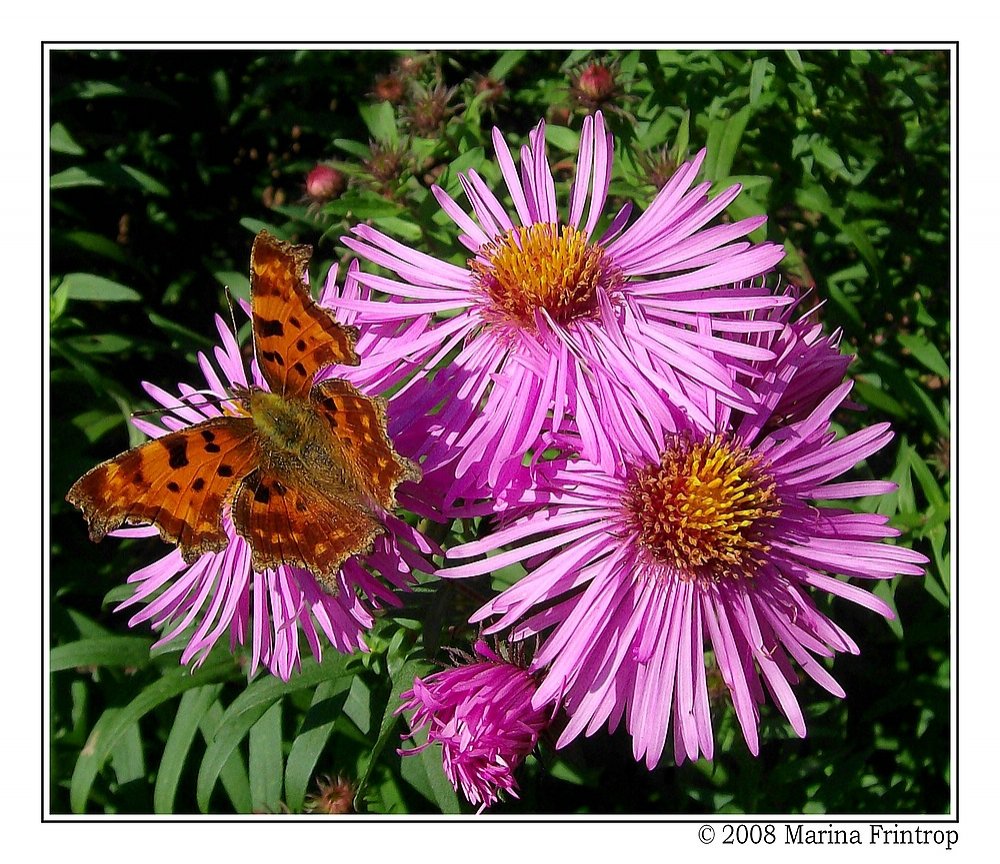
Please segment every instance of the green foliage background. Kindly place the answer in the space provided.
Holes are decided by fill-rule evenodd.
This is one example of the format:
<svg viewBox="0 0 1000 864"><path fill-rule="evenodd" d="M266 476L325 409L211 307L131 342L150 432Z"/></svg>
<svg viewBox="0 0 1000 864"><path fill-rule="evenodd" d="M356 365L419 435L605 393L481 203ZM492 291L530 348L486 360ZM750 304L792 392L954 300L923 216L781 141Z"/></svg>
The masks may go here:
<svg viewBox="0 0 1000 864"><path fill-rule="evenodd" d="M764 708L760 758L750 758L725 699L715 704L717 759L648 772L633 761L627 737L599 735L558 752L543 745L520 771L522 798L495 808L497 813L945 813L949 807L950 382L949 233L949 54L943 51L684 51L578 52L210 51L130 50L51 53L51 554L50 805L53 813L301 812L319 774L341 774L360 784L359 809L395 813L466 812L443 775L437 750L401 761L395 752L402 725L393 715L399 692L445 657L438 645L468 646L470 633L454 628L476 604L457 586L426 580L401 613L378 620L367 657L329 654L286 684L262 674L248 685L243 663L223 646L194 675L177 664L182 642L150 653L153 636L110 609L129 594L124 577L163 551L156 541L88 543L83 522L62 496L84 470L141 440L126 418L147 406L138 382L192 380L195 353L214 344L213 314L225 310L223 285L246 297L249 246L258 228L316 246L313 281L346 252L337 239L351 225L365 220L415 245L461 264L465 257L428 189L436 181L458 198L457 171L472 167L496 184L489 133L495 123L519 142L543 115L557 180L569 179L584 110L570 87L583 66L598 58L615 71L617 91L605 107L617 140L612 199L645 207L657 190L652 181L680 157L710 147L703 174L720 188L739 179L746 192L728 209L731 219L766 212L771 220L755 236L785 243L787 277L816 287L826 328L842 328L864 414L839 417L846 428L890 418L898 437L865 468L870 476L892 477L901 489L877 505L931 561L926 579L898 579L875 588L899 613L894 623L837 601L829 611L862 647L861 657L840 657L831 665L849 696L838 701L805 679L797 688L810 731L799 741L774 708ZM319 205L303 200L305 173L323 160L350 181L340 197ZM415 101L438 86L454 89L437 129L424 129ZM390 70L417 67L405 99L395 106L372 95ZM383 165L399 153L399 172L373 178L373 150ZM482 75L503 83L502 93L481 86Z"/></svg>

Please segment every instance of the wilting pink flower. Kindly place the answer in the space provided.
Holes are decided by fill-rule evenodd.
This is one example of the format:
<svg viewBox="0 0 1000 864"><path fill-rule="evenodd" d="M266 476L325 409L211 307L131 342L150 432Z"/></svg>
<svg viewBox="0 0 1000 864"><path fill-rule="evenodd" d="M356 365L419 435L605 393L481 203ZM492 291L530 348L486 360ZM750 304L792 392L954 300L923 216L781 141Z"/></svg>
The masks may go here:
<svg viewBox="0 0 1000 864"><path fill-rule="evenodd" d="M427 727L427 742L417 747L399 751L404 755L414 754L436 743L441 743L444 771L456 789L460 789L470 803L484 808L497 802L502 792L517 798L516 770L533 749L552 717L552 706L533 707L533 700L538 688L536 678L523 667L502 659L480 640L474 648L481 660L437 672L424 679L415 678L412 690L402 694L403 704L398 712L413 710L410 726L414 734Z"/></svg>
<svg viewBox="0 0 1000 864"><path fill-rule="evenodd" d="M802 321L786 325L769 343L780 357L755 366L756 413L736 412L708 388L701 407L714 422L708 431L678 413L672 428L660 424L651 409L622 462L604 466L588 459L563 458L536 465L533 484L514 502L498 532L448 552L450 559L498 552L484 560L441 571L443 577L477 576L523 561L528 574L478 611L471 621L493 620L486 633L512 628L514 640L545 635L530 668L546 673L532 703L538 708L561 695L570 719L557 744L624 722L633 739L633 753L651 768L659 762L671 721L676 762L714 754L706 671L706 648L710 647L751 752L757 754L759 709L767 689L800 737L807 727L791 685L798 680L795 664L827 691L842 697L844 692L818 659L860 650L850 637L815 606L813 591L839 596L892 618L884 601L836 575L874 579L921 574L924 555L883 541L898 535L883 516L813 503L886 494L896 487L890 482L836 479L891 441L885 422L837 439L830 417L850 392L851 382L841 383L832 342ZM815 392L815 380L825 381L825 393Z"/></svg>
<svg viewBox="0 0 1000 864"><path fill-rule="evenodd" d="M508 486L520 474L524 455L537 446L543 431L557 433L572 416L592 457L608 471L616 456L597 428L606 423L626 431L642 420L622 396L631 393L654 405L661 394L708 426L688 391L709 387L730 405L747 405L752 399L731 372L730 365L771 358L770 350L731 336L781 327L780 323L727 314L788 304L753 277L768 272L784 253L773 243L754 245L744 238L766 221L762 216L706 228L740 193L736 184L710 200L708 181L693 186L705 153L680 168L640 217L629 224L631 204L621 207L599 235L612 176L613 142L600 113L584 120L576 174L565 213L560 215L553 178L546 158L544 123L539 123L522 149L519 171L499 130L492 133L500 169L514 205L511 214L474 169L459 178L474 213L468 215L441 187L432 187L438 202L460 230L459 241L471 252L467 267L459 267L411 249L369 226L359 226L343 242L364 258L397 274L399 281L362 272L360 282L389 295L397 302L342 302L367 322L428 321L427 333L394 348L395 358L419 379L433 374L433 384L420 391L429 422L410 433L437 442L428 455L432 465L452 460L449 498L483 496ZM670 411L658 411L660 423L672 423ZM699 313L709 325L696 328ZM454 360L437 369L450 354Z"/></svg>
<svg viewBox="0 0 1000 864"><path fill-rule="evenodd" d="M300 666L299 630L317 659L322 656L324 638L339 651L367 650L363 633L373 625L372 610L388 605L400 605L393 591L408 585L414 568L429 572L433 569L425 557L438 548L405 522L390 513L383 514L386 533L379 537L369 555L348 559L339 571L335 595L323 590L309 571L286 565L260 572L252 570L248 543L235 532L230 515L224 511L223 521L230 542L222 552L205 554L192 563L185 563L178 549L132 574L127 581L136 586L134 594L117 608L122 609L141 604L143 608L128 621L131 627L147 621L163 632L158 645L182 636L187 641L180 662L200 665L222 636L228 633L231 650L250 641L250 672L262 665L285 680ZM134 423L152 438L221 414L218 401L248 383L239 346L222 317L215 317L222 344L214 350L214 363L202 353L198 359L208 389L179 384L179 397L146 382L143 387L168 412L160 418L162 426L137 418ZM357 346L363 365L349 368L334 367L317 375L317 380L334 375L350 380L363 391L372 394L395 379L385 365L366 357L366 351L379 343L378 330L362 332ZM396 493L400 501L421 510L421 501L411 496L417 484L403 484ZM407 415L393 404L388 412L390 438ZM115 536L133 537L157 535L155 526L114 531ZM333 267L321 300L340 296ZM350 297L364 293L349 275L343 293ZM253 363L253 378L256 387L268 387Z"/></svg>

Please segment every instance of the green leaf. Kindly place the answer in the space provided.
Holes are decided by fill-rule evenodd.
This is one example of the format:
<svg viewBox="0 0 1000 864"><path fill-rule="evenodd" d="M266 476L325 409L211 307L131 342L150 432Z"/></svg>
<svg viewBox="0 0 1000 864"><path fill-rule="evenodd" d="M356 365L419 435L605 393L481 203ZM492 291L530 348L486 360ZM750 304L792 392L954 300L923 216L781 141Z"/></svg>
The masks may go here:
<svg viewBox="0 0 1000 864"><path fill-rule="evenodd" d="M376 103L367 103L359 106L359 112L372 137L378 142L395 146L399 144L399 137L396 118L392 104L386 101Z"/></svg>
<svg viewBox="0 0 1000 864"><path fill-rule="evenodd" d="M399 707L401 694L412 687L414 678L429 669L430 665L424 660L412 659L404 662L391 676L391 691L380 722L378 737L369 754L365 765L360 774L358 794L360 798L370 779L374 768L382 752L393 738L401 718L394 713Z"/></svg>
<svg viewBox="0 0 1000 864"><path fill-rule="evenodd" d="M763 88L764 80L770 64L766 58L760 58L755 60L751 67L749 101L751 105L756 105L760 98Z"/></svg>
<svg viewBox="0 0 1000 864"><path fill-rule="evenodd" d="M151 639L137 636L108 636L84 639L55 647L50 651L50 672L57 672L81 667L104 666L121 668L128 667L141 667L148 664Z"/></svg>
<svg viewBox="0 0 1000 864"><path fill-rule="evenodd" d="M714 131L715 147L709 146L709 152L706 157L704 173L709 180L720 181L728 177L732 169L732 165L747 124L752 114L751 106L745 106L724 121L714 121L710 130L710 142Z"/></svg>
<svg viewBox="0 0 1000 864"><path fill-rule="evenodd" d="M286 242L290 240L290 236L288 232L269 222L251 217L244 217L239 220L240 225L254 235L266 230L278 239Z"/></svg>
<svg viewBox="0 0 1000 864"><path fill-rule="evenodd" d="M123 164L111 163L95 163L87 165L70 167L53 175L50 179L50 189L55 190L87 186L109 186L141 189L156 195L165 196L169 194L169 190L156 180L144 172Z"/></svg>
<svg viewBox="0 0 1000 864"><path fill-rule="evenodd" d="M236 271L219 270L213 272L213 276L223 287L228 288L232 295L239 299L249 300L251 288L249 278L246 274Z"/></svg>
<svg viewBox="0 0 1000 864"><path fill-rule="evenodd" d="M280 700L273 704L251 728L249 734L249 771L252 805L255 812L277 813L280 808L282 792L282 779L284 771L282 748L282 705Z"/></svg>
<svg viewBox="0 0 1000 864"><path fill-rule="evenodd" d="M254 682L228 707L216 733L208 748L200 767L197 784L197 797L199 808L206 813L210 797L222 768L253 726L273 704L289 693L312 687L324 680L331 680L345 674L351 658L331 652L320 665L311 659L303 662L301 672L286 682L271 676L262 677Z"/></svg>
<svg viewBox="0 0 1000 864"><path fill-rule="evenodd" d="M170 336L175 343L194 345L195 347L211 349L214 344L213 340L184 326L153 312L148 312L150 322Z"/></svg>
<svg viewBox="0 0 1000 864"><path fill-rule="evenodd" d="M359 220L392 216L397 216L404 212L404 208L373 193L365 192L353 192L349 191L337 199L324 205L323 213L334 216L346 216L352 219Z"/></svg>
<svg viewBox="0 0 1000 864"><path fill-rule="evenodd" d="M508 50L503 52L488 73L488 76L494 79L499 80L503 79L507 74L515 68L527 52L523 50Z"/></svg>
<svg viewBox="0 0 1000 864"><path fill-rule="evenodd" d="M118 784L123 785L142 778L145 774L145 763L142 745L142 740L138 723L133 723L123 732L112 749L110 759Z"/></svg>
<svg viewBox="0 0 1000 864"><path fill-rule="evenodd" d="M547 142L553 146L566 152L575 153L579 150L580 137L579 133L566 127L551 125L545 126L545 137Z"/></svg>
<svg viewBox="0 0 1000 864"><path fill-rule="evenodd" d="M61 123L57 122L52 125L50 133L50 149L55 152L71 155L82 155L85 151L72 137L66 127Z"/></svg>
<svg viewBox="0 0 1000 864"><path fill-rule="evenodd" d="M73 230L71 231L53 231L53 240L72 244L91 253L97 254L110 259L118 263L123 263L127 260L122 247L112 239L97 233L83 230Z"/></svg>
<svg viewBox="0 0 1000 864"><path fill-rule="evenodd" d="M361 160L367 160L371 155L370 149L367 145L349 139L335 138L332 144L347 153Z"/></svg>
<svg viewBox="0 0 1000 864"><path fill-rule="evenodd" d="M804 72L804 66L798 51L794 49L785 49L785 54L795 69L799 72Z"/></svg>
<svg viewBox="0 0 1000 864"><path fill-rule="evenodd" d="M68 273L59 288L65 291L65 296L69 299L105 302L132 302L139 301L143 298L137 291L121 284L94 274L84 273Z"/></svg>
<svg viewBox="0 0 1000 864"><path fill-rule="evenodd" d="M333 681L324 681L317 686L310 707L303 720L302 729L291 745L285 769L285 801L290 810L296 812L301 811L309 784L315 771L317 761L332 733L337 718L341 716L351 680L343 677Z"/></svg>
<svg viewBox="0 0 1000 864"><path fill-rule="evenodd" d="M152 709L190 689L220 680L231 678L235 668L231 657L223 661L204 666L193 675L185 668L174 669L149 685L123 709L108 708L95 725L78 759L71 779L70 792L71 809L76 813L84 812L94 780L121 736L134 724Z"/></svg>
<svg viewBox="0 0 1000 864"><path fill-rule="evenodd" d="M134 344L131 338L115 333L107 334L88 334L66 338L66 342L79 352L87 354L120 353L129 348Z"/></svg>
<svg viewBox="0 0 1000 864"><path fill-rule="evenodd" d="M236 813L248 813L252 811L249 779L241 752L237 748L232 753L219 774L219 779ZM222 722L225 713L221 704L218 700L211 705L199 724L199 728L206 744L210 744Z"/></svg>
<svg viewBox="0 0 1000 864"><path fill-rule="evenodd" d="M423 238L423 231L419 226L410 221L394 216L373 218L376 226L391 235L402 240L412 243L418 243Z"/></svg>
<svg viewBox="0 0 1000 864"><path fill-rule="evenodd" d="M181 697L160 762L154 789L153 808L155 813L167 814L172 812L178 784L194 738L200 723L210 707L216 700L222 688L221 684L212 684L186 691Z"/></svg>
<svg viewBox="0 0 1000 864"><path fill-rule="evenodd" d="M916 359L931 371L945 379L950 379L950 369L937 347L923 334L899 333L897 338L901 345Z"/></svg>

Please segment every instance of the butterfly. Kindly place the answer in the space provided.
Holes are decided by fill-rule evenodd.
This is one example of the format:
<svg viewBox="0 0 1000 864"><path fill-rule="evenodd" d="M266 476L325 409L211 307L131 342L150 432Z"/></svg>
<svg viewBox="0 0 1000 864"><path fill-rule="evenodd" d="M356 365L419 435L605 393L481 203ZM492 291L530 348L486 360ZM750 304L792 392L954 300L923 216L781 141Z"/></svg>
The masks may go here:
<svg viewBox="0 0 1000 864"><path fill-rule="evenodd" d="M260 571L286 564L306 568L329 590L335 590L337 571L348 558L370 549L375 538L385 530L378 513L396 507L395 491L400 482L420 479L420 467L396 452L387 434L386 401L364 395L347 381L330 378L314 384L317 373L331 364L358 365L356 329L339 324L312 299L304 282L312 247L287 244L262 231L253 242L250 267L252 328L260 372L269 389L251 386L231 394L237 410L158 437L94 467L72 486L66 499L83 512L93 541L124 525L153 524L164 540L176 544L188 564L205 553L222 551L228 543L223 514L230 514L235 531L249 546L253 569Z"/></svg>

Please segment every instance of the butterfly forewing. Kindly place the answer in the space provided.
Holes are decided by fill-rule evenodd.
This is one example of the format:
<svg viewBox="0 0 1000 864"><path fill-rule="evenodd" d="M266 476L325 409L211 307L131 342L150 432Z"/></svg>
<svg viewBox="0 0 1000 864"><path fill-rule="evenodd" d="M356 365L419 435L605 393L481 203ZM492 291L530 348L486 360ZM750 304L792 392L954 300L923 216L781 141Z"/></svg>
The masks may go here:
<svg viewBox="0 0 1000 864"><path fill-rule="evenodd" d="M212 419L168 434L139 446L95 467L76 482L66 498L85 513L92 539L96 541L125 524L154 524L166 540L177 543L185 560L190 561L208 551L217 551L226 545L227 538L221 524L223 507L231 502L239 482L256 466L261 446L251 418L226 416Z"/></svg>
<svg viewBox="0 0 1000 864"><path fill-rule="evenodd" d="M311 252L310 246L297 246L280 241L262 231L255 240L251 255L251 276L253 331L261 371L271 390L286 397L307 398L314 377L320 369L333 364L356 365L360 362L355 350L357 330L338 323L311 298L303 282Z"/></svg>
<svg viewBox="0 0 1000 864"><path fill-rule="evenodd" d="M356 504L318 493L305 478L272 466L254 471L242 483L233 506L233 519L236 532L246 540L251 548L253 569L260 571L284 564L298 565L310 571L333 589L336 573L346 559L370 547L372 541L385 530L380 522Z"/></svg>

